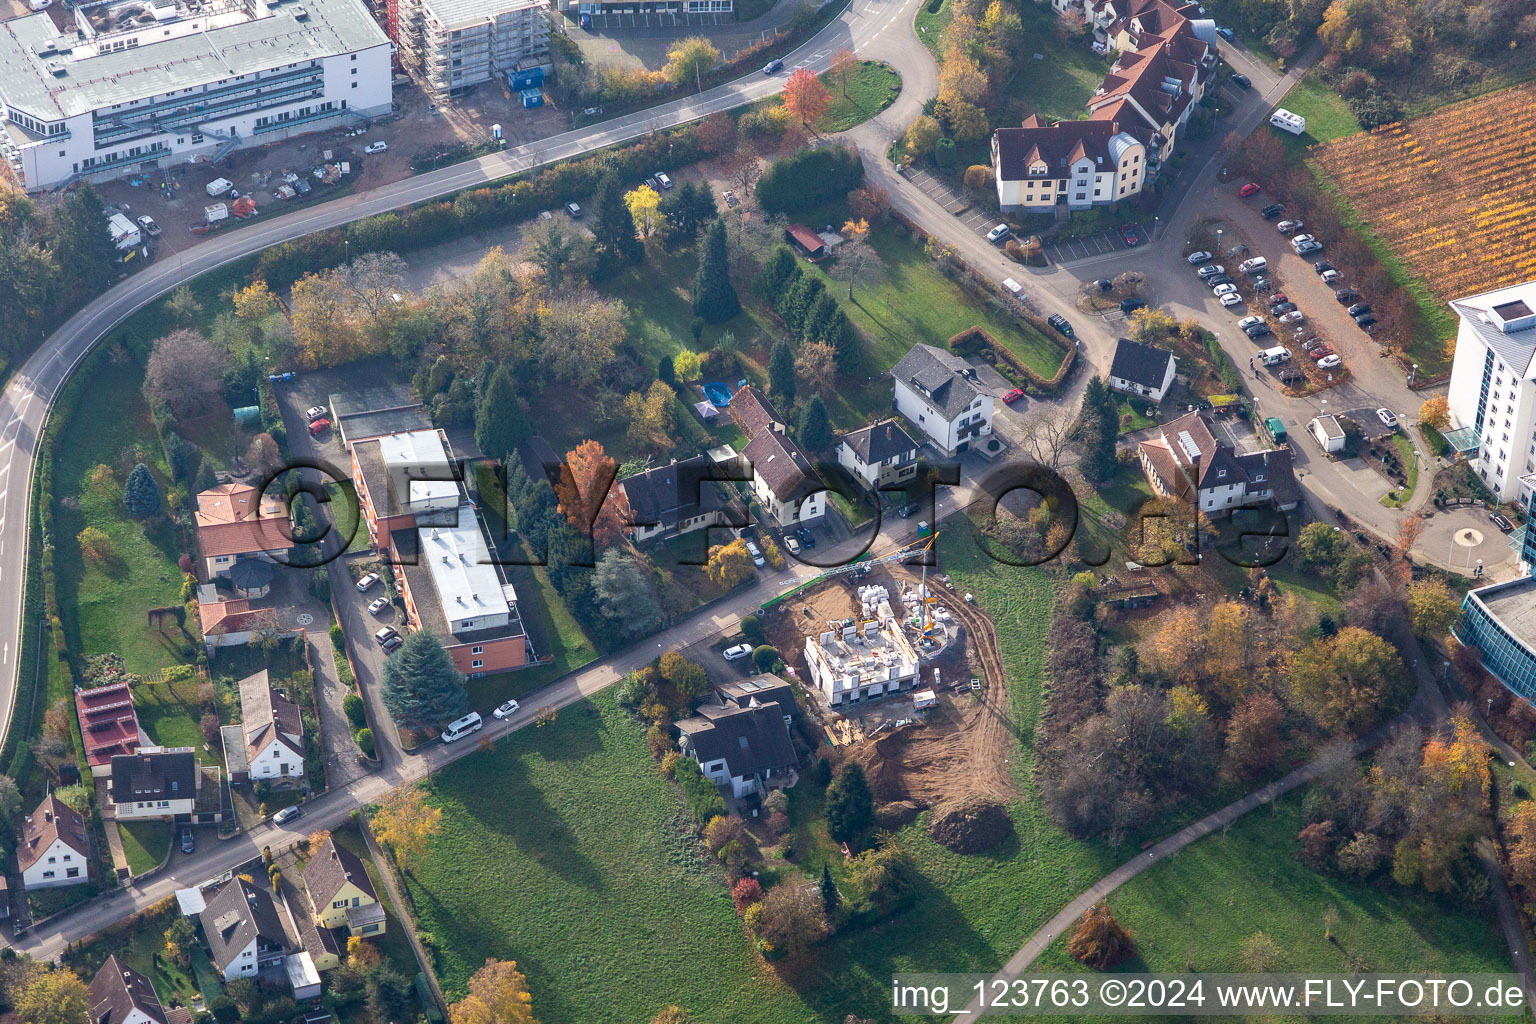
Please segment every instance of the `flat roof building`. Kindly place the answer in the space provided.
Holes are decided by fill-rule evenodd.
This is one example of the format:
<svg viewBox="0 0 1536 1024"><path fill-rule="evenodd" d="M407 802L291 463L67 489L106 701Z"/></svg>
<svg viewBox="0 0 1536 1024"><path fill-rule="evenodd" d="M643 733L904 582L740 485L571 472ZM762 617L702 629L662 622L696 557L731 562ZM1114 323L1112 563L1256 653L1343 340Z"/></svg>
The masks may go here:
<svg viewBox="0 0 1536 1024"><path fill-rule="evenodd" d="M110 774L112 757L136 752L142 742L130 687L125 681L87 689L75 689L75 702L88 764L94 777L104 777Z"/></svg>
<svg viewBox="0 0 1536 1024"><path fill-rule="evenodd" d="M388 535L397 530L436 521L452 521L459 506L459 470L453 459L444 433L431 428L404 433L388 434L351 444L353 479L374 546L381 549L388 544Z"/></svg>
<svg viewBox="0 0 1536 1024"><path fill-rule="evenodd" d="M498 80L506 88L542 87L544 74L549 68L549 0L398 0L391 22L391 34L399 46L402 62L417 72L439 95L450 95L486 81Z"/></svg>
<svg viewBox="0 0 1536 1024"><path fill-rule="evenodd" d="M1536 492L1536 281L1530 281L1451 301L1450 305L1460 319L1447 399L1452 429L1445 433L1457 457L1464 457L1499 502L1517 501L1526 506Z"/></svg>
<svg viewBox="0 0 1536 1024"><path fill-rule="evenodd" d="M918 674L918 658L888 600L879 599L874 616L836 628L831 628L805 639L805 656L811 680L833 706L895 693L914 684Z"/></svg>
<svg viewBox="0 0 1536 1024"><path fill-rule="evenodd" d="M391 44L360 0L105 0L73 9L74 26L61 32L47 10L0 24L0 151L28 190L58 187L80 178L103 179L176 163L218 159L234 148L260 145L332 126L348 118L377 116L391 111Z"/></svg>

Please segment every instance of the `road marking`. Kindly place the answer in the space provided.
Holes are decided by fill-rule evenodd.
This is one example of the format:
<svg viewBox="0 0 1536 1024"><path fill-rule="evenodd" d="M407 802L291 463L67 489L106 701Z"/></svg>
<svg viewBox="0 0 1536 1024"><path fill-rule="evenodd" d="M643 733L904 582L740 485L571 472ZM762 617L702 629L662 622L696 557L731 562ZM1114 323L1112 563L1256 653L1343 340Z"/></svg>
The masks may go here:
<svg viewBox="0 0 1536 1024"><path fill-rule="evenodd" d="M0 663L4 663L8 664L9 660L10 645L7 641L4 645L4 651L3 658L0 658Z"/></svg>

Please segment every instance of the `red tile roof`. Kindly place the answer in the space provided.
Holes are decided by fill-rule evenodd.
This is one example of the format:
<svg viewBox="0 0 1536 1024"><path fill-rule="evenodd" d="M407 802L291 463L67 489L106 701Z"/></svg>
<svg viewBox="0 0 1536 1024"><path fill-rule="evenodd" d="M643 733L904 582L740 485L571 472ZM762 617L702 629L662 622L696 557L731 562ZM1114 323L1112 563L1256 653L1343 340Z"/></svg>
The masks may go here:
<svg viewBox="0 0 1536 1024"><path fill-rule="evenodd" d="M199 545L204 557L286 551L294 544L288 532L289 509L282 501L260 494L254 486L229 482L201 492L197 496L196 521Z"/></svg>

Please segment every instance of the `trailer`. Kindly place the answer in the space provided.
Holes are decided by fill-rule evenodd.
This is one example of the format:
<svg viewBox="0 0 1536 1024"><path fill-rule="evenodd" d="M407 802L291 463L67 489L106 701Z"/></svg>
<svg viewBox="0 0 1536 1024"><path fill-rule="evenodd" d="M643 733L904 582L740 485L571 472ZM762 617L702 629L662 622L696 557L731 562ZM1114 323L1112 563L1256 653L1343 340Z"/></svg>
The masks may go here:
<svg viewBox="0 0 1536 1024"><path fill-rule="evenodd" d="M142 240L142 233L140 227L121 213L113 213L109 218L109 228L115 247L121 251L132 250L139 246Z"/></svg>
<svg viewBox="0 0 1536 1024"><path fill-rule="evenodd" d="M1269 123L1275 127L1295 135L1301 135L1306 129L1306 118L1283 108L1277 108L1271 115Z"/></svg>
<svg viewBox="0 0 1536 1024"><path fill-rule="evenodd" d="M217 203L205 207L205 222L211 226L225 220L229 217L229 209L227 204L223 203Z"/></svg>

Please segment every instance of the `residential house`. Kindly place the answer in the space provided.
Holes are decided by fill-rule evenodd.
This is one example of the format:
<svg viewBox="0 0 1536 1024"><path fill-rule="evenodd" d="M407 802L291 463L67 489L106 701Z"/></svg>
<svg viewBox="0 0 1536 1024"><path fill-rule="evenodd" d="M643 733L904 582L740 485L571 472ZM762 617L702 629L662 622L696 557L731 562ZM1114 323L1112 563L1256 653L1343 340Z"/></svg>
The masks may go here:
<svg viewBox="0 0 1536 1024"><path fill-rule="evenodd" d="M793 719L798 713L798 706L793 687L788 681L774 674L765 673L753 676L749 679L729 682L715 688L715 696L721 708L746 707L756 704L765 706L774 705L782 712L786 726L792 725ZM702 705L698 713L706 714Z"/></svg>
<svg viewBox="0 0 1536 1024"><path fill-rule="evenodd" d="M209 900L199 916L213 964L226 982L243 977L255 977L262 969L281 968L291 950L273 898L266 887L256 885L237 876L227 883Z"/></svg>
<svg viewBox="0 0 1536 1024"><path fill-rule="evenodd" d="M298 706L271 687L267 670L263 669L238 681L246 778L252 780L298 778L304 776L304 753L303 724ZM230 764L230 778L235 779L234 765Z"/></svg>
<svg viewBox="0 0 1536 1024"><path fill-rule="evenodd" d="M213 584L201 584L197 589L197 602L199 622L205 646L211 658L220 647L244 646L258 636L302 632L302 627L285 625L272 607L253 607L251 600L243 597L225 599Z"/></svg>
<svg viewBox="0 0 1536 1024"><path fill-rule="evenodd" d="M191 815L197 810L201 773L192 748L169 748L145 746L133 754L115 756L111 762L109 788L114 816L120 821L172 818Z"/></svg>
<svg viewBox="0 0 1536 1024"><path fill-rule="evenodd" d="M918 445L894 419L888 419L840 436L836 448L837 461L852 477L870 491L903 487L917 476Z"/></svg>
<svg viewBox="0 0 1536 1024"><path fill-rule="evenodd" d="M797 759L783 711L778 703L761 703L749 699L745 706L733 703L722 707L706 705L699 709L699 714L676 723L681 751L696 761L705 777L720 785L730 784L732 796L739 798L764 794L769 789L793 784L793 771Z"/></svg>
<svg viewBox="0 0 1536 1024"><path fill-rule="evenodd" d="M90 872L89 843L84 819L80 813L70 808L50 792L30 815L23 818L17 849L17 859L25 890L80 884L88 881Z"/></svg>
<svg viewBox="0 0 1536 1024"><path fill-rule="evenodd" d="M1237 453L1218 441L1204 413L1196 411L1160 426L1158 437L1140 442L1137 452L1150 484L1158 494L1197 504L1199 511L1210 518L1238 508L1270 505L1281 510L1293 509L1300 501L1300 492L1294 478L1290 450L1284 449Z"/></svg>
<svg viewBox="0 0 1536 1024"><path fill-rule="evenodd" d="M88 985L89 1024L169 1024L166 1013L150 979L124 964L114 953L110 955Z"/></svg>
<svg viewBox="0 0 1536 1024"><path fill-rule="evenodd" d="M915 685L920 671L919 657L907 636L900 619L884 595L872 599L875 603L873 616L868 616L869 602L865 602L866 616L859 623L841 627L830 626L817 634L805 637L804 652L807 669L807 685L819 691L829 706L837 706L896 694Z"/></svg>
<svg viewBox="0 0 1536 1024"><path fill-rule="evenodd" d="M365 866L359 858L330 838L304 867L303 878L317 925L326 929L347 928L350 935L375 936L383 933L386 925L385 910L379 902Z"/></svg>
<svg viewBox="0 0 1536 1024"><path fill-rule="evenodd" d="M88 765L93 776L103 777L109 774L112 756L134 753L140 747L141 737L130 687L125 681L87 689L75 688L75 703Z"/></svg>
<svg viewBox="0 0 1536 1024"><path fill-rule="evenodd" d="M1499 503L1517 502L1527 508L1536 492L1536 281L1530 281L1451 301L1450 305L1460 318L1448 394L1450 429L1443 433L1457 457L1470 460L1471 466Z"/></svg>
<svg viewBox="0 0 1536 1024"><path fill-rule="evenodd" d="M1091 121L1118 123L1139 134L1147 146L1148 174L1154 173L1157 165L1171 157L1178 132L1188 121L1202 97L1215 65L1215 53L1189 35L1171 39L1159 39L1141 49L1123 53L1088 102Z"/></svg>
<svg viewBox="0 0 1536 1024"><path fill-rule="evenodd" d="M947 456L965 452L979 438L990 433L995 398L979 382L975 369L958 356L924 343L912 347L892 370L896 410Z"/></svg>
<svg viewBox="0 0 1536 1024"><path fill-rule="evenodd" d="M752 472L750 488L755 499L768 517L781 528L808 523L822 517L826 511L826 487L808 459L789 436L787 425L769 399L755 387L749 386L738 391L732 398L730 408L733 419L750 439L742 453Z"/></svg>
<svg viewBox="0 0 1536 1024"><path fill-rule="evenodd" d="M227 576L237 561L254 558L267 560L286 559L293 544L287 504L278 497L264 494L249 484L225 483L201 492L196 497L195 522L199 549L203 557L204 577L210 581L217 576Z"/></svg>
<svg viewBox="0 0 1536 1024"><path fill-rule="evenodd" d="M1112 389L1160 402L1166 395L1176 376L1176 359L1171 352L1128 339L1117 339L1117 344L1107 382Z"/></svg>
<svg viewBox="0 0 1536 1024"><path fill-rule="evenodd" d="M1070 210L1083 210L1127 199L1139 194L1147 178L1147 145L1117 120L1069 120L1048 124L1038 115L1031 115L1017 128L997 128L991 139L992 164L1000 208L1006 213L1046 213L1060 203ZM1149 141L1151 133L1142 133Z"/></svg>
<svg viewBox="0 0 1536 1024"><path fill-rule="evenodd" d="M712 526L724 527L744 522L744 512L733 500L730 492L719 480L728 474L705 454L649 469L618 481L631 511L631 538L636 542L681 535Z"/></svg>

